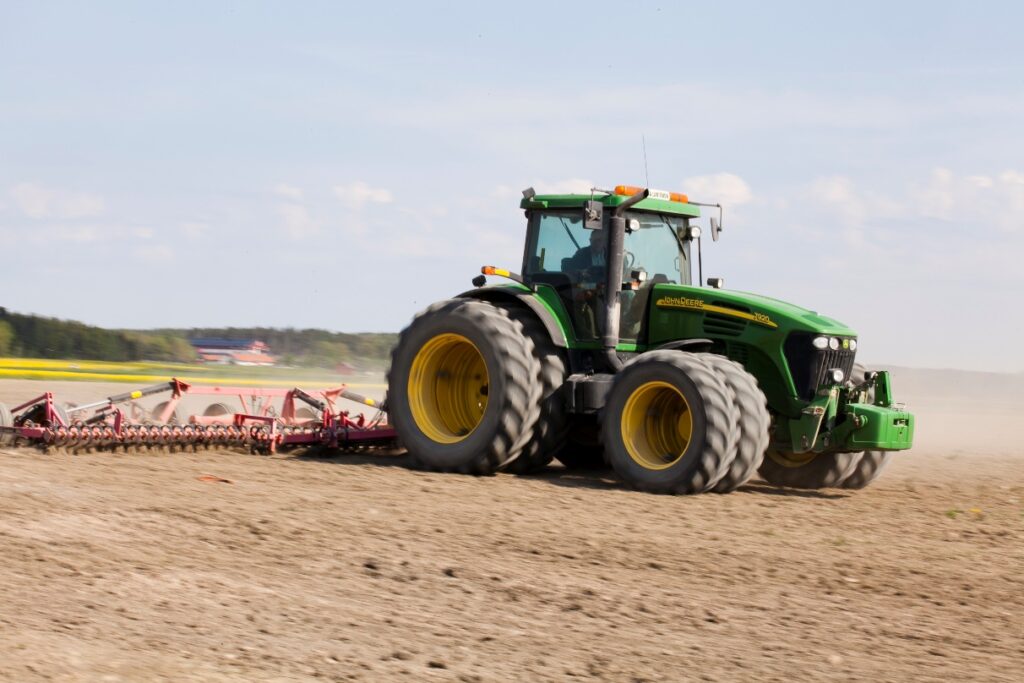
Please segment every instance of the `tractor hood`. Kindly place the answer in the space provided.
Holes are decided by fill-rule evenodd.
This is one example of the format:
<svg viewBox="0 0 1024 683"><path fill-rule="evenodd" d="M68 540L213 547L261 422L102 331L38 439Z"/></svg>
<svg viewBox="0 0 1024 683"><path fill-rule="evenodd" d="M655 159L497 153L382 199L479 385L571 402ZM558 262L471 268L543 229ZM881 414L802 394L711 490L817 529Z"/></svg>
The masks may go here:
<svg viewBox="0 0 1024 683"><path fill-rule="evenodd" d="M786 302L753 293L680 285L656 285L652 297L653 306L658 310L685 309L708 312L747 320L763 327L805 331L815 333L848 337L856 337L856 332L840 322Z"/></svg>

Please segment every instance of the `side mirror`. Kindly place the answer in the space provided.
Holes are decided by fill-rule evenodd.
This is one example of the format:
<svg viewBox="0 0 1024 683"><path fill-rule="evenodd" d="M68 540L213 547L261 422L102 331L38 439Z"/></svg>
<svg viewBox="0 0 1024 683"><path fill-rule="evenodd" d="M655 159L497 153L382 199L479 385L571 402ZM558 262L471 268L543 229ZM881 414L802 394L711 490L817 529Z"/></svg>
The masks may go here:
<svg viewBox="0 0 1024 683"><path fill-rule="evenodd" d="M713 241L717 242L719 240L719 236L722 229L719 220L714 217L710 217L711 232Z"/></svg>
<svg viewBox="0 0 1024 683"><path fill-rule="evenodd" d="M603 203L595 200L590 200L585 203L584 210L584 228L590 230L600 230L603 226Z"/></svg>

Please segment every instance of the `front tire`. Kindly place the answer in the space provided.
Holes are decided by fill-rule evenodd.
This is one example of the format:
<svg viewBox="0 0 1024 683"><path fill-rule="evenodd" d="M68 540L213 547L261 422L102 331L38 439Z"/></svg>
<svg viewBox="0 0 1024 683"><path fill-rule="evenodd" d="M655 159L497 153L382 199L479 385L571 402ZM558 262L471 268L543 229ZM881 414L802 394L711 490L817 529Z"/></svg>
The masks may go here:
<svg viewBox="0 0 1024 683"><path fill-rule="evenodd" d="M838 487L853 473L862 454L858 452L846 453L812 453L796 454L773 450L768 450L757 473L769 483L778 486L805 489L817 489Z"/></svg>
<svg viewBox="0 0 1024 683"><path fill-rule="evenodd" d="M602 421L606 452L610 463L620 477L633 487L650 492L684 494L706 492L721 478L736 454L737 428L737 411L731 403L731 393L714 368L698 355L679 351L653 351L640 356L616 375Z"/></svg>
<svg viewBox="0 0 1024 683"><path fill-rule="evenodd" d="M864 451L850 475L842 481L841 487L848 489L863 489L876 480L891 458L893 452L887 451Z"/></svg>
<svg viewBox="0 0 1024 683"><path fill-rule="evenodd" d="M877 479L891 458L892 453L888 451L865 451L850 474L841 484L841 488L854 489L863 489ZM851 380L855 385L863 382L867 373L867 368L861 364L855 364L851 376ZM874 389L868 392L869 401L874 401Z"/></svg>
<svg viewBox="0 0 1024 683"><path fill-rule="evenodd" d="M533 342L524 334L522 325L498 308L481 301L455 299L432 305L418 315L399 337L388 373L389 414L399 439L415 461L430 469L482 475L491 474L516 459L538 418L541 389L540 368L534 355Z"/></svg>

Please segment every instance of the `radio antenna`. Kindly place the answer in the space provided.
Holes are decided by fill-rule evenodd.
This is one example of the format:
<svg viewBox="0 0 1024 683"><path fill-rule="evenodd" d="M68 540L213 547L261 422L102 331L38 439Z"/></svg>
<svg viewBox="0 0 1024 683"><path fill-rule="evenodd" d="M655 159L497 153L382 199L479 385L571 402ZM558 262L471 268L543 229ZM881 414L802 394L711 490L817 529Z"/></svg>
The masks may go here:
<svg viewBox="0 0 1024 683"><path fill-rule="evenodd" d="M646 187L650 187L648 165L645 137L642 133L642 146L644 162L645 171Z"/></svg>

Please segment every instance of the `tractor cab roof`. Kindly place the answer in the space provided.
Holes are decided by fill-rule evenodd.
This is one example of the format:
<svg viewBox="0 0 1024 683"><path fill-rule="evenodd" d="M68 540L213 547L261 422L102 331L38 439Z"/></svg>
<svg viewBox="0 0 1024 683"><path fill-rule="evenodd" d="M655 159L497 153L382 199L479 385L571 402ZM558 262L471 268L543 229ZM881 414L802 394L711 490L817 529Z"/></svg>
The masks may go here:
<svg viewBox="0 0 1024 683"><path fill-rule="evenodd" d="M626 186L617 186L614 192L597 191L593 194L564 194L536 195L531 198L523 198L520 206L524 209L543 209L581 208L590 200L599 201L607 207L613 208L623 203L642 188ZM648 211L690 217L700 217L699 206L689 203L687 195L662 191L652 190L650 197L634 205L631 210Z"/></svg>

